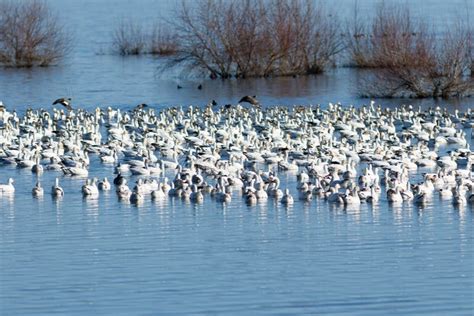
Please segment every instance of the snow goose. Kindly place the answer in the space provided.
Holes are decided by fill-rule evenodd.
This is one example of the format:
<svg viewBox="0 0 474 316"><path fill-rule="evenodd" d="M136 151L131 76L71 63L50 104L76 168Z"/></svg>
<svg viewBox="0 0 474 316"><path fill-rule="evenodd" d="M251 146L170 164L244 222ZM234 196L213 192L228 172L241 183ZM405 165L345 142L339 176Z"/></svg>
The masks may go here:
<svg viewBox="0 0 474 316"><path fill-rule="evenodd" d="M161 186L156 190L152 191L151 195L153 200L158 201L165 200L167 192L165 193L163 190L163 185L159 185Z"/></svg>
<svg viewBox="0 0 474 316"><path fill-rule="evenodd" d="M81 191L82 189L83 196L88 197L96 197L99 195L99 191L97 185L96 186L96 181L95 179L91 180L92 179L87 179L85 184L83 185Z"/></svg>
<svg viewBox="0 0 474 316"><path fill-rule="evenodd" d="M268 195L266 191L264 190L264 186L263 182L257 182L256 185L256 190L255 194L258 200L260 201L264 201L268 199Z"/></svg>
<svg viewBox="0 0 474 316"><path fill-rule="evenodd" d="M40 155L37 155L35 160L35 164L32 166L31 171L34 173L40 174L42 173L44 169L42 165L40 163Z"/></svg>
<svg viewBox="0 0 474 316"><path fill-rule="evenodd" d="M60 197L64 196L64 192L63 188L59 186L59 178L57 178L55 179L55 183L52 187L52 189L51 193L53 197Z"/></svg>
<svg viewBox="0 0 474 316"><path fill-rule="evenodd" d="M249 189L246 193L245 196L245 200L248 205L252 205L256 204L258 200L256 195L255 192Z"/></svg>
<svg viewBox="0 0 474 316"><path fill-rule="evenodd" d="M190 195L190 201L196 203L202 203L204 199L202 192L199 190L196 184L193 184L192 187L192 191Z"/></svg>
<svg viewBox="0 0 474 316"><path fill-rule="evenodd" d="M343 203L346 205L360 205L361 203L359 196L355 188L351 190L349 189L347 189L345 194L342 196L343 200Z"/></svg>
<svg viewBox="0 0 474 316"><path fill-rule="evenodd" d="M453 205L459 205L461 206L466 204L467 202L466 193L465 189L461 188L460 186L452 187L453 199L452 201Z"/></svg>
<svg viewBox="0 0 474 316"><path fill-rule="evenodd" d="M144 197L141 193L134 190L130 195L129 201L134 204L139 204L143 203L144 199Z"/></svg>
<svg viewBox="0 0 474 316"><path fill-rule="evenodd" d="M14 180L11 178L9 178L7 183L5 184L0 184L0 193L14 193L15 191L15 187L13 186Z"/></svg>
<svg viewBox="0 0 474 316"><path fill-rule="evenodd" d="M98 189L103 191L107 191L111 189L111 185L106 176L103 180L99 181L98 184Z"/></svg>
<svg viewBox="0 0 474 316"><path fill-rule="evenodd" d="M126 183L121 183L123 184L118 185L116 189L116 192L120 200L121 199L129 199L130 196L132 192Z"/></svg>
<svg viewBox="0 0 474 316"><path fill-rule="evenodd" d="M387 190L387 201L395 203L404 201L403 200L403 198L398 187L398 185L395 189L391 189Z"/></svg>
<svg viewBox="0 0 474 316"><path fill-rule="evenodd" d="M290 194L289 189L285 189L285 192L281 199L281 203L287 205L293 204L294 202L293 196Z"/></svg>
<svg viewBox="0 0 474 316"><path fill-rule="evenodd" d="M33 187L32 191L32 195L35 197L42 197L44 194L44 190L41 186L40 182L38 181L37 180L35 187Z"/></svg>

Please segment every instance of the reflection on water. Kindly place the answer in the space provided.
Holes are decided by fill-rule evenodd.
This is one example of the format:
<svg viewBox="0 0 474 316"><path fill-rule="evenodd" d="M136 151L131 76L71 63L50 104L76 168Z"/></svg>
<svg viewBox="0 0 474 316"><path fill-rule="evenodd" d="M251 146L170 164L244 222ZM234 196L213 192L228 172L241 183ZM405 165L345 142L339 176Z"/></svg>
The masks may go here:
<svg viewBox="0 0 474 316"><path fill-rule="evenodd" d="M83 197L84 208L86 212L87 216L88 216L93 219L94 223L98 221L99 213L99 199L98 197L90 196L85 196L87 197Z"/></svg>
<svg viewBox="0 0 474 316"><path fill-rule="evenodd" d="M74 105L89 109L97 107L111 106L129 109L139 103L144 102L155 108L178 105L195 105L202 106L215 99L221 105L229 103L235 104L245 94L257 95L263 106L284 105L326 105L331 102L340 102L344 105L357 105L369 104L370 100L357 98L357 86L351 78L355 77L360 71L348 68L330 70L327 74L294 78L249 79L243 80L205 80L203 90L196 90L196 82L189 82L187 87L177 90L175 81L168 79L155 79L145 82L135 79L135 71L145 75L155 68L157 61L149 60L145 57L139 61L134 61L129 68L115 68L114 63L115 56L102 56L101 59L110 59L109 62L97 61L100 72L108 72L110 76L102 81L96 79L97 74L93 72L84 74L82 80L71 90L63 88L63 81L58 74L41 74L25 84L22 80L23 73L17 72L6 74L0 73L0 99L9 107L15 106L21 113L31 106L35 108L50 108L52 100L61 95L72 96ZM464 110L474 106L474 98L444 100L430 99L380 99L376 101L386 107L392 107L408 104L425 108L436 105L448 106L451 112L457 109ZM92 82L98 88L94 91L89 91L85 88ZM23 90L26 85L28 93L17 93Z"/></svg>
<svg viewBox="0 0 474 316"><path fill-rule="evenodd" d="M64 208L62 207L60 199L56 199L54 202L55 206L56 219L56 223L58 226L62 224L64 222L62 221L63 215L63 210Z"/></svg>
<svg viewBox="0 0 474 316"><path fill-rule="evenodd" d="M472 234L473 211L471 207L453 209L449 201L435 199L422 208L411 203L388 204L384 197L375 205L363 204L359 207L332 205L317 199L309 203L298 201L288 207L270 200L265 204L246 206L237 191L229 204L216 203L207 197L202 205L175 199L153 202L148 198L139 206L120 202L114 192L100 195L99 199L84 199L75 179L64 178L60 181L66 192L63 199L35 199L29 192L35 181L30 175L23 173L19 176L16 196L1 198L1 266L0 281L4 290L0 292L3 310L7 315L11 310L25 315L33 311L47 313L129 313L137 310L152 311L213 314L249 312L255 314L287 311L291 314L339 313L388 314L390 305L398 313L417 314L443 310L448 314L468 314L473 307L469 295L473 277ZM53 182L56 175L45 173L41 179L45 185ZM96 168L90 173L101 178L103 170ZM74 304L78 299L91 302L87 306ZM38 207L52 212L29 212ZM28 304L19 304L18 297L22 297ZM182 304L182 295L187 295L186 303Z"/></svg>

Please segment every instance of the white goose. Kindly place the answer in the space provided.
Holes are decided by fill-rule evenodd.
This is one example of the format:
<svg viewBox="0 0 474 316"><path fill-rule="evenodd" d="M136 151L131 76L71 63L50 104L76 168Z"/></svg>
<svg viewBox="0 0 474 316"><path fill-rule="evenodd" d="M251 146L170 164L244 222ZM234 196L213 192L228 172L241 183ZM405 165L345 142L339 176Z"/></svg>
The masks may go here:
<svg viewBox="0 0 474 316"><path fill-rule="evenodd" d="M351 190L347 189L345 194L343 196L343 203L346 205L360 205L361 203L359 196L356 190L356 189Z"/></svg>
<svg viewBox="0 0 474 316"><path fill-rule="evenodd" d="M165 200L166 198L167 192L165 193L163 189L163 184L161 184L159 188L156 190L152 191L151 196L153 200L158 201Z"/></svg>
<svg viewBox="0 0 474 316"><path fill-rule="evenodd" d="M452 188L453 198L452 202L454 206L455 205L459 205L460 206L465 205L467 204L466 191L462 187L458 186Z"/></svg>
<svg viewBox="0 0 474 316"><path fill-rule="evenodd" d="M121 199L129 199L132 192L126 183L121 183L123 184L118 185L116 189L116 192L120 200Z"/></svg>
<svg viewBox="0 0 474 316"><path fill-rule="evenodd" d="M428 196L426 192L422 190L418 190L418 191L414 196L413 200L415 204L425 204L428 200Z"/></svg>
<svg viewBox="0 0 474 316"><path fill-rule="evenodd" d="M53 197L60 197L64 196L64 192L63 188L59 186L59 179L57 178L55 179L55 183L52 187L52 189L51 193Z"/></svg>
<svg viewBox="0 0 474 316"><path fill-rule="evenodd" d="M98 189L103 191L107 191L111 189L111 185L106 176L104 179L98 182Z"/></svg>
<svg viewBox="0 0 474 316"><path fill-rule="evenodd" d="M282 197L283 195L283 193L281 189L279 189L280 184L280 180L278 177L274 177L273 181L272 181L267 190L267 192L268 196L273 197L278 199Z"/></svg>
<svg viewBox="0 0 474 316"><path fill-rule="evenodd" d="M32 195L35 197L40 197L44 195L44 190L41 186L40 182L38 180L34 188L33 186L32 193Z"/></svg>
<svg viewBox="0 0 474 316"><path fill-rule="evenodd" d="M35 165L32 166L31 171L34 173L38 174L42 173L44 169L42 165L40 163L40 156L38 155L36 156Z"/></svg>
<svg viewBox="0 0 474 316"><path fill-rule="evenodd" d="M332 187L330 188L328 193L327 194L327 201L330 203L343 204L344 202L344 200L342 196L343 195L338 192L337 185L336 187Z"/></svg>
<svg viewBox="0 0 474 316"><path fill-rule="evenodd" d="M257 203L257 197L253 189L248 189L245 195L245 200L248 205L253 205Z"/></svg>
<svg viewBox="0 0 474 316"><path fill-rule="evenodd" d="M85 184L82 187L82 192L84 196L89 197L97 197L99 194L99 190L96 184L96 180L95 179L93 180L87 179Z"/></svg>
<svg viewBox="0 0 474 316"><path fill-rule="evenodd" d="M118 155L116 150L113 150L109 153L103 153L100 157L101 162L109 164L114 163L118 161Z"/></svg>
<svg viewBox="0 0 474 316"><path fill-rule="evenodd" d="M256 190L255 194L256 196L259 201L264 201L268 199L268 195L264 188L263 182L257 182L256 185Z"/></svg>
<svg viewBox="0 0 474 316"><path fill-rule="evenodd" d="M398 203L403 201L403 198L398 187L398 185L395 189L391 189L387 190L387 199L389 202Z"/></svg>
<svg viewBox="0 0 474 316"><path fill-rule="evenodd" d="M192 192L190 195L190 201L196 203L202 203L204 199L202 192L199 190L196 184L193 184L192 187Z"/></svg>
<svg viewBox="0 0 474 316"><path fill-rule="evenodd" d="M281 199L281 203L287 205L293 204L294 202L293 196L290 194L289 189L285 189L285 192Z"/></svg>
<svg viewBox="0 0 474 316"><path fill-rule="evenodd" d="M62 169L65 175L75 176L82 177L87 177L88 175L88 171L85 167L85 163L80 163L78 166L74 167L65 167Z"/></svg>
<svg viewBox="0 0 474 316"><path fill-rule="evenodd" d="M0 193L14 193L15 191L15 187L13 186L14 180L11 178L9 178L8 182L5 184L0 184Z"/></svg>
<svg viewBox="0 0 474 316"><path fill-rule="evenodd" d="M229 186L222 186L215 196L217 202L224 203L229 203L231 200L231 194L229 191Z"/></svg>
<svg viewBox="0 0 474 316"><path fill-rule="evenodd" d="M143 203L144 199L144 197L141 193L134 190L131 194L130 197L130 202L134 204L139 204Z"/></svg>
<svg viewBox="0 0 474 316"><path fill-rule="evenodd" d="M379 194L374 186L371 187L371 192L370 196L367 197L367 202L369 203L376 204L379 200L380 195Z"/></svg>

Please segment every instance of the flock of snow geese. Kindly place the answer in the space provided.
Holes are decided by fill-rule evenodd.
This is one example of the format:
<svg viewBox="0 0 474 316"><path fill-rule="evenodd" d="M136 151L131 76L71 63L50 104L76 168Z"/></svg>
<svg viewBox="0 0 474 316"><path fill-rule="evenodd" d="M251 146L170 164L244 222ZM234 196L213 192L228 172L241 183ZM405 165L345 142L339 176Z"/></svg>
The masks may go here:
<svg viewBox="0 0 474 316"><path fill-rule="evenodd" d="M90 111L72 108L68 98L54 101L65 108L49 110L27 110L23 116L0 106L0 165L15 165L19 168L28 168L38 179L32 193L36 198L46 193L40 181L42 172L54 172L58 174L49 193L56 199L73 192L65 192L60 185L60 175L86 178L81 193L88 198L98 198L102 191L114 189L119 199L139 204L148 198L159 200L174 198L187 199L198 204L207 198L226 203L237 196L250 205L273 199L287 205L297 200L308 201L316 198L343 205L358 205L363 202L376 204L382 197L392 203L412 202L422 205L438 194L440 198L452 200L453 205L474 204L474 183L472 173L474 157L469 145L474 130L474 111L448 113L446 109L434 108L424 111L407 106L385 110L374 103L358 108L331 103L324 109L318 106L268 107L235 105L219 107L213 102L204 107L171 107L158 112L143 104L130 111L109 108ZM90 155L98 155L101 164L114 164L115 174L108 179L89 178ZM10 178L7 182L0 185L0 196L15 193L14 180ZM296 178L291 184L296 190L283 187L283 176ZM137 179L132 185L131 176Z"/></svg>

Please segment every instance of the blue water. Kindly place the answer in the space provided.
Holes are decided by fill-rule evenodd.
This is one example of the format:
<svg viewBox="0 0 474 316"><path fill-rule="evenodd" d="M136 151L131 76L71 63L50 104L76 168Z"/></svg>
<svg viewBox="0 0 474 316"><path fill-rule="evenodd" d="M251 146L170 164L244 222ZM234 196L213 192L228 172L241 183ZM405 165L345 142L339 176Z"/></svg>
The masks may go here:
<svg viewBox="0 0 474 316"><path fill-rule="evenodd" d="M203 204L192 204L172 199L157 204L148 199L138 207L118 200L114 191L102 194L98 200L83 199L79 189L85 180L65 177L53 172L46 172L40 177L46 193L40 200L31 197L31 189L37 180L30 171L0 165L0 183L14 177L16 190L14 196L0 196L0 315L62 314L66 315L197 314L211 315L230 314L277 314L281 315L312 314L381 315L393 314L472 315L474 311L473 207L454 208L450 201L440 201L437 196L422 209L411 203L390 206L384 198L375 206L363 204L358 209L331 206L324 201L296 202L289 209L271 201L263 205L247 206L236 191L229 205L218 204L207 196ZM128 14L148 20L164 14L175 4L171 1L94 1L50 0L51 5L68 17L67 27L72 30L77 41L74 51L61 65L47 69L0 69L0 100L21 112L28 107L49 107L53 99L65 95L72 96L76 106L88 108L112 105L128 109L143 101L158 109L172 105L204 104L214 98L220 103L235 102L244 94L257 94L263 104L326 104L332 102L360 105L369 101L357 98L357 83L360 73L353 69L339 68L317 77L213 81L202 78L181 78L179 71L163 73L156 71L161 61L150 57L118 57L108 51L113 22ZM441 25L455 16L466 1L451 2L432 0L409 3L418 14L428 16ZM436 103L462 109L474 108L474 99L444 101L396 100L376 100L386 106L398 106L403 103L427 106ZM112 177L112 167L101 165L93 155L89 177ZM48 192L57 175L66 193L62 200L53 200ZM294 175L279 174L295 195ZM371 14L375 1L363 0L361 6L367 16ZM345 0L339 9L348 11L353 2ZM185 88L176 90L178 82ZM195 89L200 82L204 90Z"/></svg>
<svg viewBox="0 0 474 316"><path fill-rule="evenodd" d="M41 178L46 194L41 200L31 197L31 190L36 180L29 170L2 167L2 178L14 177L17 183L14 197L0 197L1 238L0 311L2 315L21 314L175 314L340 314L357 315L404 314L471 314L474 308L473 291L473 207L454 208L450 201L443 202L436 197L421 209L412 203L389 205L383 195L379 204L372 206L365 204L355 209L333 206L322 200L305 203L298 201L288 208L272 201L254 206L247 206L236 191L230 204L222 205L207 197L203 204L194 204L171 198L164 202L156 203L147 198L143 205L135 206L118 200L114 191L102 194L98 200L83 199L79 189L85 180L65 177L60 180L65 192L64 198L58 201L51 198L49 188L57 174L47 172ZM110 176L113 168L100 165L92 158L90 176ZM294 175L281 173L280 177L295 195Z"/></svg>

